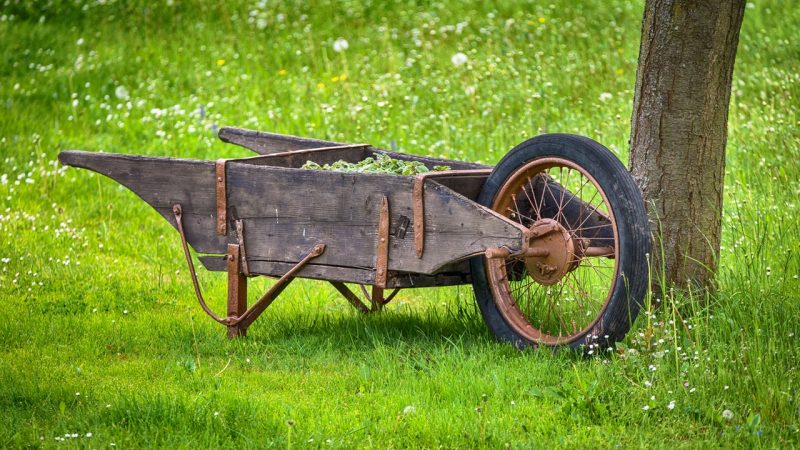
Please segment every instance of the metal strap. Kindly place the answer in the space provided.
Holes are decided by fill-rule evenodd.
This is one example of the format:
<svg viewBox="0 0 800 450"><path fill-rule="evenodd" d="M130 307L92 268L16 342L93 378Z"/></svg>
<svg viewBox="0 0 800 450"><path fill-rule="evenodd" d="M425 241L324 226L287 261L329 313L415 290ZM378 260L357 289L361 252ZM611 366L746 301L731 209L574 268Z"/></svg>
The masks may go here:
<svg viewBox="0 0 800 450"><path fill-rule="evenodd" d="M381 201L378 228L378 237L376 245L376 262L375 285L381 288L385 288L387 284L388 274L389 246L389 231L390 223L388 198L384 195Z"/></svg>
<svg viewBox="0 0 800 450"><path fill-rule="evenodd" d="M220 159L215 162L216 186L216 199L217 221L216 231L218 235L227 235L227 204L226 159Z"/></svg>
<svg viewBox="0 0 800 450"><path fill-rule="evenodd" d="M227 319L223 319L216 315L207 305L201 293L194 266L189 250L182 223L182 208L180 204L173 205L173 212L178 230L180 234L182 244L188 267L193 284L196 296L202 309L213 319L218 322L225 325L229 324Z"/></svg>

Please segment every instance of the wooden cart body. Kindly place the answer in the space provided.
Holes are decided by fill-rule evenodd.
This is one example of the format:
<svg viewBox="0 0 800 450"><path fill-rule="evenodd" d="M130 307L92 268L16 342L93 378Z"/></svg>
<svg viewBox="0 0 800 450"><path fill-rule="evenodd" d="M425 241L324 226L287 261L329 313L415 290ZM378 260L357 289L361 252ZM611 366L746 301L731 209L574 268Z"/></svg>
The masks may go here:
<svg viewBox="0 0 800 450"><path fill-rule="evenodd" d="M378 149L368 145L352 145L225 127L218 133L222 140L256 151L260 156L227 160L209 161L74 151L61 152L58 159L65 164L89 169L112 178L133 191L180 231L198 296L208 314L229 326L230 335L242 334L254 318L234 323L246 313L244 276L263 275L289 280L295 277L329 280L353 303L353 296L341 283L345 282L384 288L402 288L462 284L471 282L468 259L492 249L523 250L527 229L476 202L491 167L477 164L410 155ZM427 166L448 165L452 170L411 176L333 172L300 169L309 160L323 165L340 160L355 162L383 153L396 159L421 162ZM207 270L229 272L228 317L219 319L210 312L201 297L186 243L194 249ZM312 248L324 249L311 256ZM383 300L382 291L372 292Z"/></svg>

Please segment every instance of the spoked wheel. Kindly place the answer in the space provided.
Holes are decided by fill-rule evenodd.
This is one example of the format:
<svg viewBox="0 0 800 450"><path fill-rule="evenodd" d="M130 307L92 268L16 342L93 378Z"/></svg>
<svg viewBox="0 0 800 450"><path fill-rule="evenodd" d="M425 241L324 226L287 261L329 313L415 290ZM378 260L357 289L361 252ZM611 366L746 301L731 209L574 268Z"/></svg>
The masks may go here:
<svg viewBox="0 0 800 450"><path fill-rule="evenodd" d="M505 156L489 176L478 199L481 204L527 228L528 252L522 255L472 258L471 268L476 298L487 325L499 339L513 342L516 346L584 347L588 354L599 348L609 346L624 336L638 313L648 282L647 254L650 250L649 227L641 195L632 178L619 160L603 146L589 139L573 135L554 134L540 136L520 144Z"/></svg>

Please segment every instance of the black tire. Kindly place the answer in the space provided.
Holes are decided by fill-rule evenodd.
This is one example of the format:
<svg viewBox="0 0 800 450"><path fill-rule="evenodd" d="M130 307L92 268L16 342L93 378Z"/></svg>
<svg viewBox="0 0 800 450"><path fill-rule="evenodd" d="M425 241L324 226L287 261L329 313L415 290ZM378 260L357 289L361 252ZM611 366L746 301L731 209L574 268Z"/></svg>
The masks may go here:
<svg viewBox="0 0 800 450"><path fill-rule="evenodd" d="M516 218L525 226L541 223L545 218L565 222L564 229L572 238L563 237L563 242L580 243L582 249L608 238L593 237L598 241L589 241L585 217L607 209L600 219L610 219L611 230L602 231L615 239L607 248L615 250L615 258L608 254L590 260L589 249L570 255L575 261L564 278L540 291L542 284L528 272L527 288L514 294L510 283L518 283L520 261L502 260L494 262L482 256L471 259L470 264L476 300L487 326L499 340L512 343L519 348L546 346L556 348L583 349L588 355L610 346L624 337L639 312L649 283L648 263L651 241L648 220L640 191L622 163L604 146L588 138L565 134L546 134L525 141L507 153L490 174L478 198L480 205L496 209L509 202L497 196L509 197L512 188L517 187L519 196L511 196L516 212L499 213ZM605 200L592 209L593 201L581 202L577 219L568 217L564 194L551 175L555 171L542 161L559 161L571 177L586 177ZM579 297L599 302L581 279L573 278L580 268L582 277L593 277L589 287L603 293L603 279L608 279L604 303L593 313L593 303L588 308L576 297L569 297L571 291L577 292ZM551 317L554 307L559 309L569 304L574 333L562 335L562 331L543 331L545 327L561 330L568 326L558 310L558 321ZM548 187L561 195L561 216L545 217L550 204L542 206L545 202L557 203L556 196L549 192L551 200L545 194ZM531 205L538 205L539 210L517 208L517 203L523 192L530 192ZM531 300L531 314L524 314L521 297L528 295ZM584 328L578 330L574 317L592 319ZM585 187L585 181L574 198L580 199ZM592 262L601 260L604 265L598 271ZM547 167L543 178L535 171L541 167ZM542 189L536 190L537 180L546 180ZM541 318L545 310L539 306L547 305L547 318ZM530 294L532 284L539 294ZM542 195L538 202L535 197L539 191ZM504 282L508 285L501 289L498 284ZM614 264L613 272L609 272L609 264ZM521 177L528 177L527 185L523 182ZM584 220L575 227L576 220ZM554 292L560 286L556 299ZM599 275L612 274L606 278Z"/></svg>

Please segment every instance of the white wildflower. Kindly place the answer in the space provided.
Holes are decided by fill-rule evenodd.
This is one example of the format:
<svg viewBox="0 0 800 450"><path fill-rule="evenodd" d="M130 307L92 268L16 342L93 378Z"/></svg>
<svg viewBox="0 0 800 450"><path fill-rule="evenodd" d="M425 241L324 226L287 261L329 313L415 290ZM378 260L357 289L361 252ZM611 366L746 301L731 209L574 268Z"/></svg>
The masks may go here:
<svg viewBox="0 0 800 450"><path fill-rule="evenodd" d="M613 96L612 94L607 92L604 92L599 95L599 99L601 102L605 102L611 99Z"/></svg>
<svg viewBox="0 0 800 450"><path fill-rule="evenodd" d="M729 420L733 419L734 415L732 411L727 409L726 409L722 412L722 416L725 420Z"/></svg>
<svg viewBox="0 0 800 450"><path fill-rule="evenodd" d="M343 38L339 37L341 38L336 39L333 44L333 50L338 53L346 50L349 48L349 44L347 40Z"/></svg>
<svg viewBox="0 0 800 450"><path fill-rule="evenodd" d="M454 54L451 58L451 60L452 64L456 66L460 66L464 64L468 61L468 59L467 55L461 52L459 52Z"/></svg>
<svg viewBox="0 0 800 450"><path fill-rule="evenodd" d="M119 99L125 101L129 100L129 91L123 86L118 86L115 90L115 96Z"/></svg>

